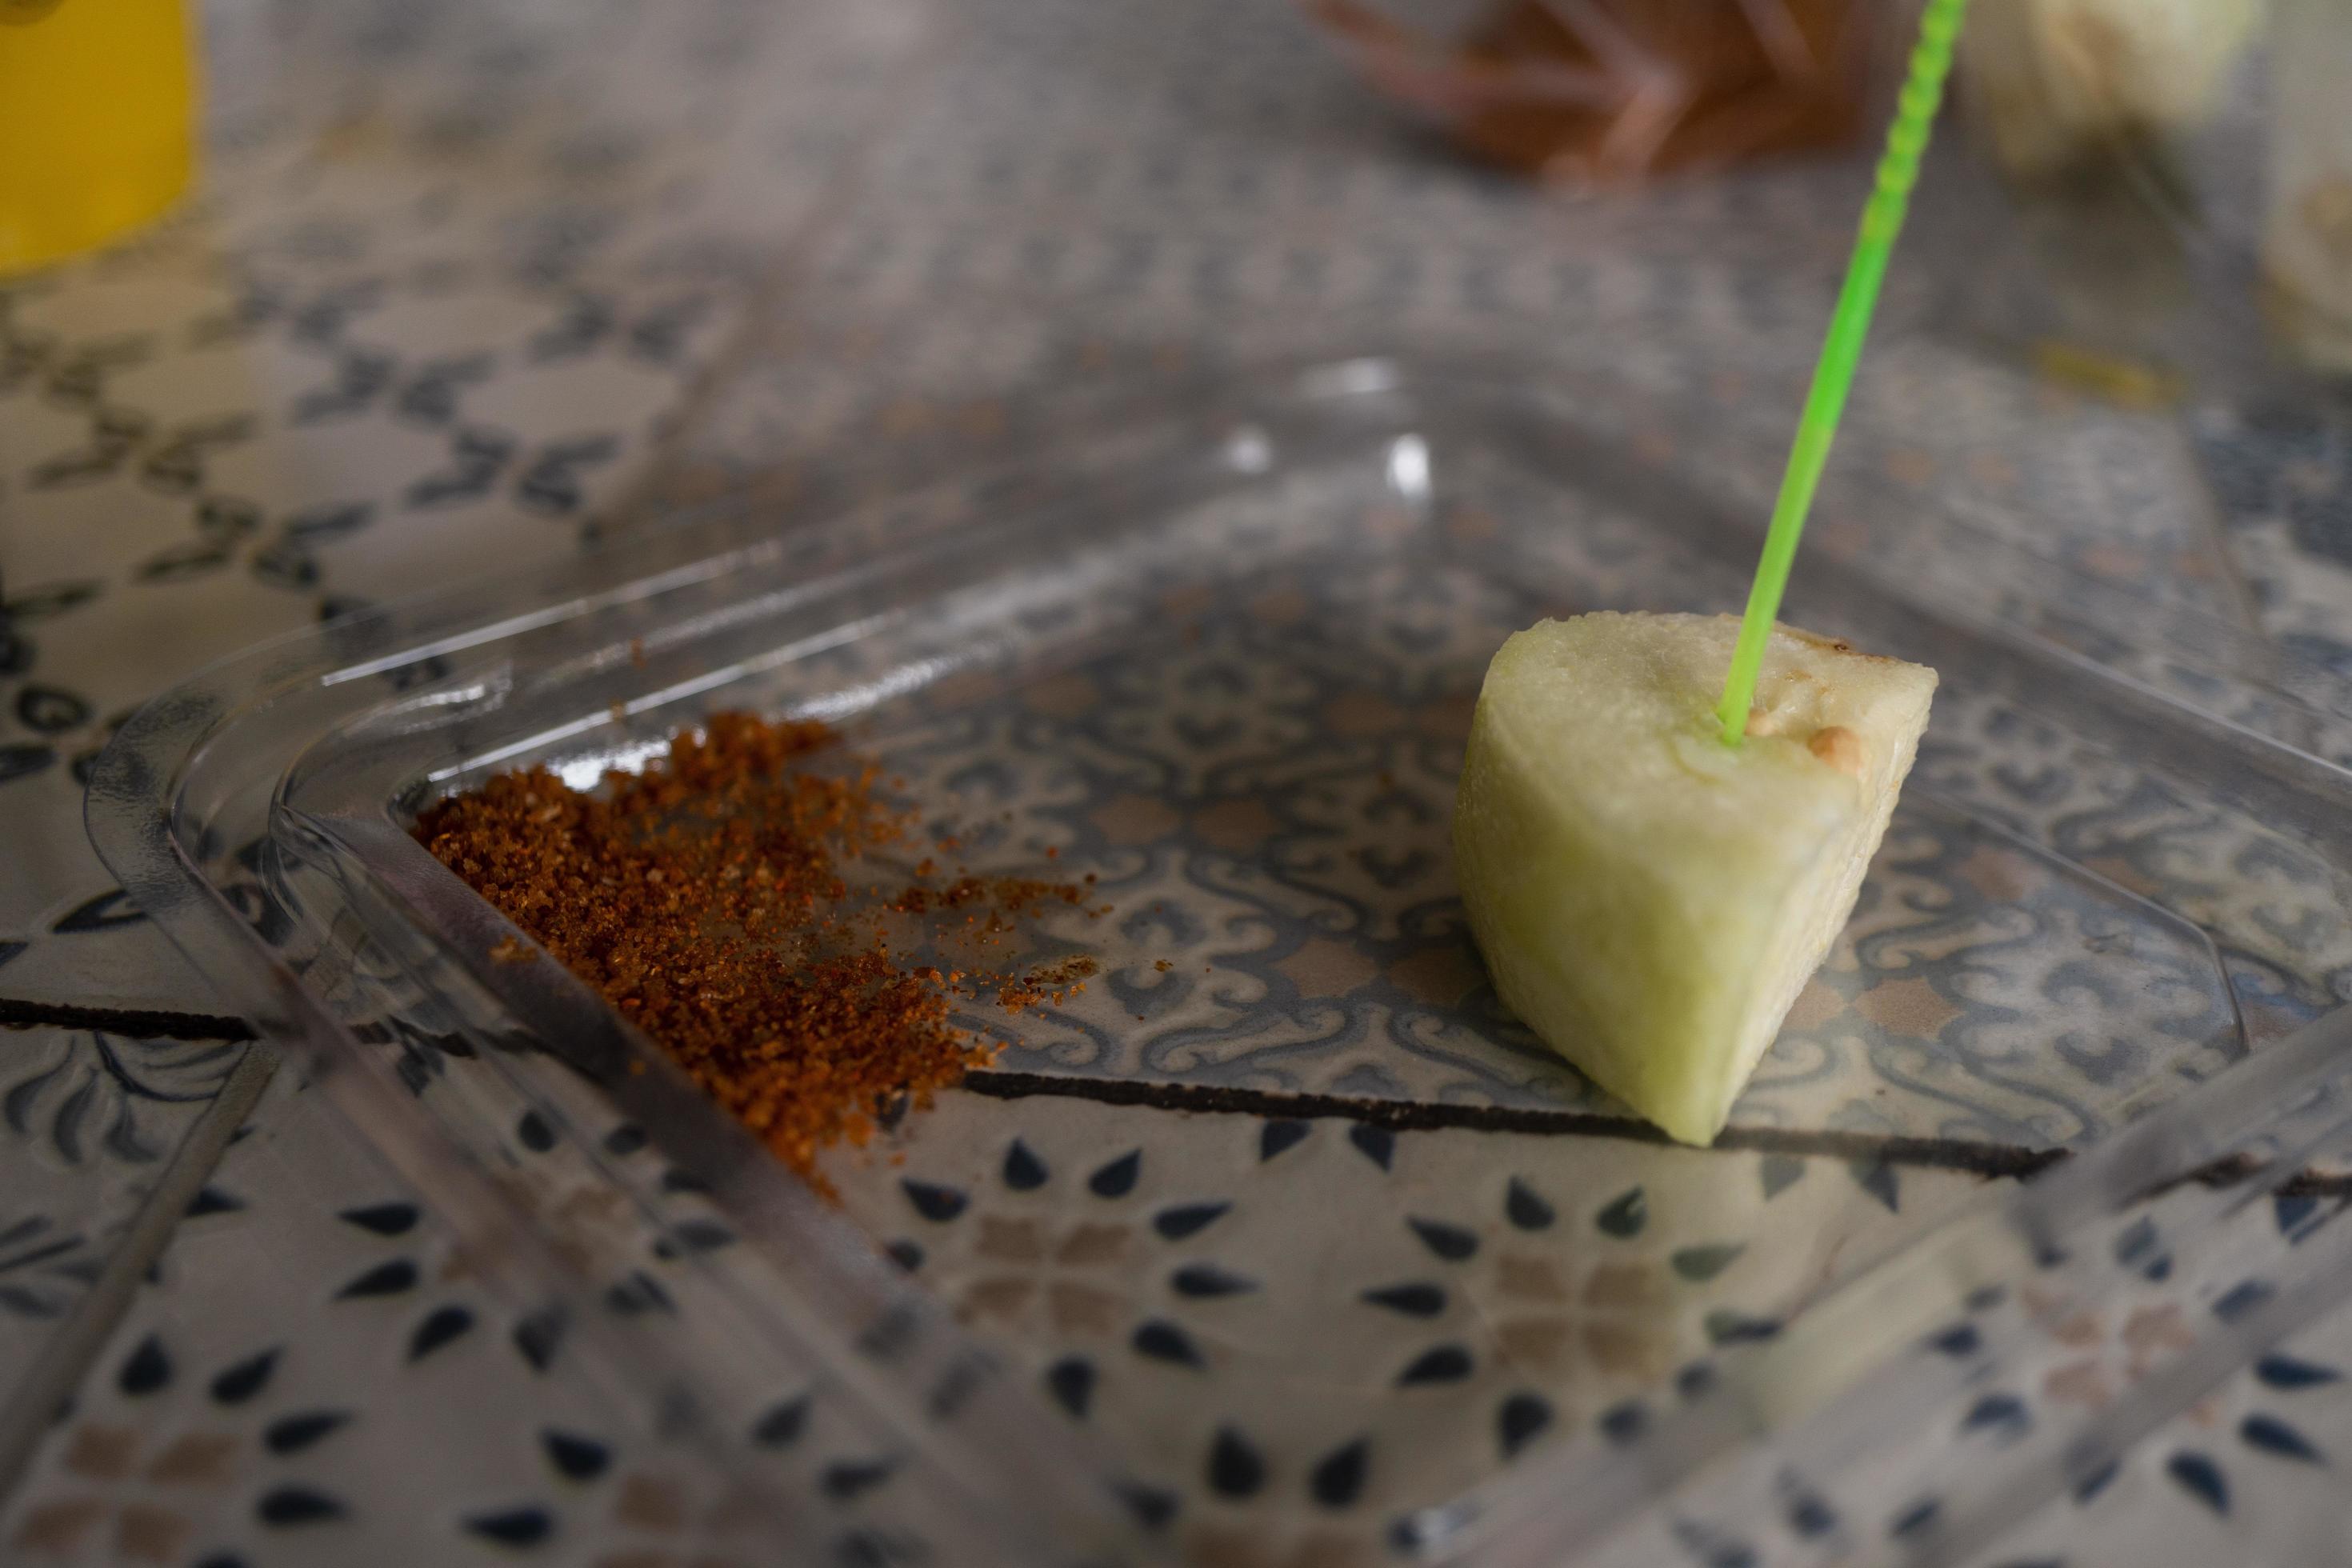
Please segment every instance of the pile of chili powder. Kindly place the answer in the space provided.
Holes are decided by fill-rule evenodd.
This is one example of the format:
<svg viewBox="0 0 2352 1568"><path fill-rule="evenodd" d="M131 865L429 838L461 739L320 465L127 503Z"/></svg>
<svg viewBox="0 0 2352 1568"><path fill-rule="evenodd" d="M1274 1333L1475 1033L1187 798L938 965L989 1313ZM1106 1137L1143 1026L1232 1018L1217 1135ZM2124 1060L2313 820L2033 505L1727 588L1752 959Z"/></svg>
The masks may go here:
<svg viewBox="0 0 2352 1568"><path fill-rule="evenodd" d="M860 877L870 857L956 847L921 843L913 813L883 795L876 767L843 759L826 725L724 714L673 737L666 758L640 773L608 773L596 793L575 792L544 767L499 775L424 812L415 833L433 854L649 1036L701 1087L752 1129L791 1166L814 1179L816 1151L841 1139L862 1144L902 1096L918 1107L993 1054L949 1022L956 1000L986 998L1012 1011L1063 1000L1093 967L1084 960L1026 973L1007 966L1020 917L1044 903L1087 908L1083 884L961 876L946 881L928 854L898 887ZM971 954L964 968L903 963L892 952ZM831 750L823 770L798 765Z"/></svg>

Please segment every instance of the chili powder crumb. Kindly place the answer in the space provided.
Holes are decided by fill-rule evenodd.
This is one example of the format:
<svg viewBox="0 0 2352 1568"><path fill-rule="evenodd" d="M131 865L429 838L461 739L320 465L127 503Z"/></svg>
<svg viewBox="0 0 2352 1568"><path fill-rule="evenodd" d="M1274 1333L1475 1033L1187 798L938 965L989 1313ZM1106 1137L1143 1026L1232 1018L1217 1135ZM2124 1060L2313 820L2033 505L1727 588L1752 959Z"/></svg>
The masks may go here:
<svg viewBox="0 0 2352 1568"><path fill-rule="evenodd" d="M1045 906L1088 910L1081 885L962 875L943 888L925 885L937 868L927 857L915 868L918 882L891 891L864 874L853 892L849 868L878 852L919 851L918 816L878 794L877 769L843 755L823 723L767 721L740 713L714 715L704 731L674 735L665 758L640 773L607 773L598 792L576 792L544 767L499 775L423 813L415 835L437 858L639 1027L794 1170L815 1181L816 1151L835 1142L866 1142L887 1107L904 1100L919 1108L993 1053L949 1022L958 999L987 1000L1013 1012L1065 1000L1095 969L1089 959L1019 971L976 961L980 947L1008 954L1022 917ZM961 950L975 959L946 971L911 956ZM829 752L823 772L799 765Z"/></svg>

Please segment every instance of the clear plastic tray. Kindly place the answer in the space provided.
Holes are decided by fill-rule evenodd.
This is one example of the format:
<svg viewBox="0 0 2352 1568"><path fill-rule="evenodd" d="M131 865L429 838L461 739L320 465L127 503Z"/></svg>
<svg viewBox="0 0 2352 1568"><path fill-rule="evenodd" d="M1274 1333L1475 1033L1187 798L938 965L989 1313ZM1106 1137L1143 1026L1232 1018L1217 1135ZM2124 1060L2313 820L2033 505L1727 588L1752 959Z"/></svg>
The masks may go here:
<svg viewBox="0 0 2352 1568"><path fill-rule="evenodd" d="M2274 1159L2273 1113L2318 1114L2330 1054L2267 1044L2328 1013L2352 981L2352 859L2344 773L2270 738L2332 735L2340 722L2263 683L2268 656L2227 628L2051 573L1956 518L1912 518L1901 585L1832 548L1808 559L1789 618L1940 669L1934 723L1853 921L1710 1152L1667 1148L1519 1029L1492 1001L1452 895L1445 826L1472 697L1499 639L1538 616L1608 607L1716 610L1739 602L1755 522L1639 439L1644 408L1611 390L1373 359L1093 411L1052 454L806 527L719 506L547 575L382 612L245 657L159 700L121 733L92 784L92 835L136 899L457 1225L527 1326L646 1430L693 1445L732 1490L704 1521L711 1538L946 1563L1239 1559L1235 1541L1290 1541L1300 1559L1555 1562L1672 1516L1661 1501L1748 1443L1838 1489L1859 1457L1920 1486L1956 1462L1947 1445L1903 1446L1937 1418L1905 1348L1975 1311L1982 1356L2030 1361L2038 1318L2000 1329L2006 1284L2082 1263L2074 1243L2196 1172L2200 1203L2325 1164L2332 1121ZM966 1020L1004 1041L999 1068L901 1131L908 1169L840 1156L841 1206L814 1197L557 964L493 962L512 930L408 837L418 807L500 769L543 761L586 783L716 708L825 716L887 767L980 871L1092 872L1115 915L1049 927L1047 942L1096 958L1104 979L1048 1014ZM1238 1138L1265 1152L1327 1124L1397 1184L1339 1194L1328 1164L1252 1190L1258 1289L1186 1376L1131 1379L1090 1424L1055 1405L1051 1335L990 1320L950 1222L969 1199L902 1210L926 1160L993 1170L1025 1102L1078 1100L1068 1123L1180 1167ZM1219 1448L1252 1401L1264 1426L1378 1436L1372 1500L1220 1484ZM1433 1253L1470 1310L1445 1378L1411 1376L1362 1320L1387 1244ZM1935 1540L1962 1542L2129 1423L2055 1415L1952 1495ZM1545 1334L1506 1321L1517 1304L1561 1300L1572 1267L1585 1318ZM2247 1352L2235 1319L2189 1347L2218 1376ZM881 1250L909 1226L935 1243L910 1279ZM886 1455L888 1487L844 1486L840 1454ZM2137 1279L2123 1251L2097 1248L2090 1293ZM2204 1233L2165 1210L2180 1257ZM2034 1187L2012 1180L2096 1144ZM2334 1233L2293 1267L2331 1267Z"/></svg>

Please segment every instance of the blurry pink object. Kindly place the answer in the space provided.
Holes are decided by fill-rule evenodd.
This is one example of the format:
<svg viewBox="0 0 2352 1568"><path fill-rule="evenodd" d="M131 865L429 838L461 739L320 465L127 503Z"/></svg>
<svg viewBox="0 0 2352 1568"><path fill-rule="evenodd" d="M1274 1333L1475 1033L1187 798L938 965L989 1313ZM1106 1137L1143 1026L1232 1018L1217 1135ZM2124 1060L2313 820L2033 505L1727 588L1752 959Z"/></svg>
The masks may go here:
<svg viewBox="0 0 2352 1568"><path fill-rule="evenodd" d="M1300 0L1303 6L1376 86L1434 121L1470 152L1521 172L1570 185L1618 184L1659 172L1713 167L1757 156L1840 142L1855 131L1867 79L1869 23L1874 8L1864 0L1502 0L1457 39L1432 39L1359 0Z"/></svg>

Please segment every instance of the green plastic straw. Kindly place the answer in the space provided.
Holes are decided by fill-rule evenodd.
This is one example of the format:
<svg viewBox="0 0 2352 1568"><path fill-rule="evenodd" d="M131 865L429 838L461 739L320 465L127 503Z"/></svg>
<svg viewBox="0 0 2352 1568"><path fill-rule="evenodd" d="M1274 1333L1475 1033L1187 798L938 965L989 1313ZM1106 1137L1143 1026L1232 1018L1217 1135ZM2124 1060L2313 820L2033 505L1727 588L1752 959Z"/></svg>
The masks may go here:
<svg viewBox="0 0 2352 1568"><path fill-rule="evenodd" d="M1891 255L1938 107L1967 0L1928 0L1885 150L1799 426L1750 594L1718 713L1726 743L1738 746L1744 733L1767 642L1781 602L1802 530L1851 386Z"/></svg>

